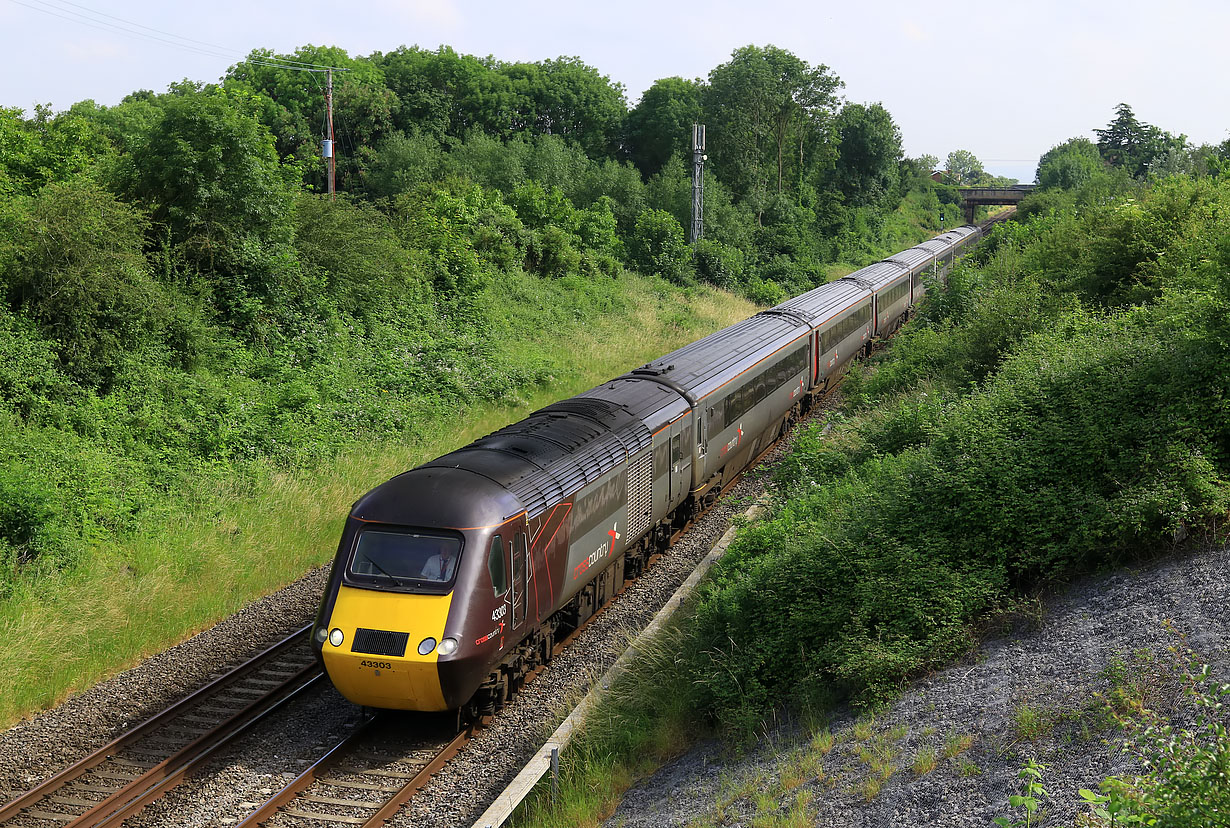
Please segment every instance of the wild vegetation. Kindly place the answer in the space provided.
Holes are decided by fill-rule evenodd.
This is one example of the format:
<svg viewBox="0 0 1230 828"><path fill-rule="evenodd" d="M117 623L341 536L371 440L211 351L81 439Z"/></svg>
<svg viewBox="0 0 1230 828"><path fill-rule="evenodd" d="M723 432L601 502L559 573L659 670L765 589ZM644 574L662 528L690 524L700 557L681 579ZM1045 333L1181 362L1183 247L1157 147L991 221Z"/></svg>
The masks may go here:
<svg viewBox="0 0 1230 828"><path fill-rule="evenodd" d="M753 312L754 305L715 286L763 303L776 301L959 221L954 192L929 180L930 164L903 160L898 130L883 107L843 103L836 74L774 47L746 47L702 81L662 80L630 110L619 86L575 58L521 64L408 47L356 59L333 47L305 47L286 57L258 49L215 84L179 82L163 93L135 92L113 107L83 100L64 111L0 109L0 616L0 721L9 721L182 636L327 559L349 502L372 484L544 402L584 388ZM709 119L706 237L693 246L684 240L692 187L681 159L695 118ZM307 63L336 65L340 196L325 198L318 151L323 108L319 74L294 71ZM441 432L464 410L479 426Z"/></svg>
<svg viewBox="0 0 1230 828"><path fill-rule="evenodd" d="M785 707L818 718L837 700L874 709L917 674L941 666L974 645L976 624L1057 582L1191 543L1223 541L1230 502L1230 419L1224 379L1230 370L1230 233L1223 218L1230 207L1230 177L1221 172L1230 144L1205 155L1213 174L1134 176L1127 155L1076 140L1043 159L1039 177L1049 183L1022 208L1029 220L1000 226L885 352L847 382L845 411L803 435L776 475L771 516L746 527L705 580L695 607L663 635L655 661L617 685L577 750L567 795L599 811L618 798L617 779L632 778L689 744L691 734L716 732L744 738ZM1214 786L1223 758L1201 731L1163 744L1155 775L1108 788L1114 801L1170 801L1173 775L1194 792ZM1075 157L1090 173L1065 190L1054 171ZM554 811L539 808L527 821L557 825Z"/></svg>

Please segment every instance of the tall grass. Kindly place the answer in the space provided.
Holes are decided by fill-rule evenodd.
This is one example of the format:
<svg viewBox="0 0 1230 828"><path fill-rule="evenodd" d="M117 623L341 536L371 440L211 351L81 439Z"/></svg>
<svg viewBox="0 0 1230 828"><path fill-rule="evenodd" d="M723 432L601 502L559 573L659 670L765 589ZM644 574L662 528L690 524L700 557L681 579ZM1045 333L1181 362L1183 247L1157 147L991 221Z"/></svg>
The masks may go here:
<svg viewBox="0 0 1230 828"><path fill-rule="evenodd" d="M311 467L291 472L270 470L210 480L211 492L146 519L135 530L95 545L75 566L21 584L0 606L0 725L6 725L55 703L211 625L256 598L276 590L332 558L345 515L358 495L393 475L464 444L557 399L569 396L755 312L754 305L730 295L707 289L683 293L658 281L628 276L619 303L609 314L596 314L583 299L572 306L572 320L566 318L568 286L527 280L522 286L527 295L505 302L500 317L509 328L493 333L497 348L510 360L523 348L528 357L545 355L566 368L545 385L525 388L514 406L469 408L418 421L403 440L353 446ZM551 326L535 325L536 314L552 307L557 311Z"/></svg>

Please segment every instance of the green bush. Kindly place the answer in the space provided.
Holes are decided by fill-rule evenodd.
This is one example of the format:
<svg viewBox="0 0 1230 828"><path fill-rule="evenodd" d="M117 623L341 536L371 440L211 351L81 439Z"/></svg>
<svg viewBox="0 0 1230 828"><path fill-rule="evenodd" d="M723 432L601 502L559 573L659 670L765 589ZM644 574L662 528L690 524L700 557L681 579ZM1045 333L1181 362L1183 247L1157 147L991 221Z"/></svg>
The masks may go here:
<svg viewBox="0 0 1230 828"><path fill-rule="evenodd" d="M1230 815L1230 732L1225 723L1225 699L1230 699L1230 684L1218 685L1211 681L1207 664L1197 676L1188 676L1188 689L1197 709L1197 720L1192 727L1177 727L1162 720L1154 713L1145 710L1145 721L1128 723L1131 729L1139 732L1140 739L1126 745L1143 763L1145 770L1139 777L1109 777L1101 785L1101 796L1083 788L1079 794L1091 807L1095 825L1143 824L1172 828L1200 828L1221 824L1214 815Z"/></svg>
<svg viewBox="0 0 1230 828"><path fill-rule="evenodd" d="M694 257L697 274L700 280L726 290L732 290L742 282L746 265L744 254L738 249L707 239L701 238L694 245Z"/></svg>
<svg viewBox="0 0 1230 828"><path fill-rule="evenodd" d="M630 263L644 274L659 275L677 284L686 284L693 275L691 249L685 241L682 226L668 213L661 210L648 210L642 212L637 218L634 232L628 244Z"/></svg>
<svg viewBox="0 0 1230 828"><path fill-rule="evenodd" d="M139 211L120 202L94 184L80 182L50 184L32 198L10 201L0 214L0 261L6 262L3 287L9 304L37 324L45 340L54 343L60 367L73 378L87 386L107 385L135 352L155 345L183 321L174 310L181 297L153 279L142 248L148 219ZM180 343L190 343L193 337L180 330Z"/></svg>

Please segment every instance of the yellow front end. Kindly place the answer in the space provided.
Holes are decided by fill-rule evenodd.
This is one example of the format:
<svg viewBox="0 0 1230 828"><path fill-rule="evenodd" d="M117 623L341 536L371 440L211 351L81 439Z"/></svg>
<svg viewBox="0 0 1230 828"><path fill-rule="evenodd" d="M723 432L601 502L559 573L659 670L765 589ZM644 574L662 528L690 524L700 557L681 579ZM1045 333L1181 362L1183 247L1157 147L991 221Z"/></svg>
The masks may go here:
<svg viewBox="0 0 1230 828"><path fill-rule="evenodd" d="M327 628L340 628L345 636L339 648L326 641L321 648L325 666L332 683L350 702L369 707L426 711L446 711L437 664L438 658L435 650L424 656L417 653L420 642L429 637L438 642L442 640L452 595L425 595L354 588L342 585L339 590ZM400 657L352 652L358 628L409 633L405 655Z"/></svg>

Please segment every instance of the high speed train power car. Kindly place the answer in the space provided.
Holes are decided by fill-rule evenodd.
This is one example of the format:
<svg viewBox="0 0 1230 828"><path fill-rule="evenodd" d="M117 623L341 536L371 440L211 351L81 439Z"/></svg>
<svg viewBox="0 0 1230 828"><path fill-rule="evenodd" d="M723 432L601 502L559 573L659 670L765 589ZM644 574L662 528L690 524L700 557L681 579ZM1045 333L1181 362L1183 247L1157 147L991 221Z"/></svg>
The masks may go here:
<svg viewBox="0 0 1230 828"><path fill-rule="evenodd" d="M312 636L313 645L335 687L360 706L425 711L462 710L472 715L496 709L531 669L550 659L555 641L594 613L667 544L672 532L696 515L846 371L852 359L898 328L926 290L925 274L938 275L978 237L978 228L967 225L780 304L643 366L385 482L357 500L348 516Z"/></svg>

